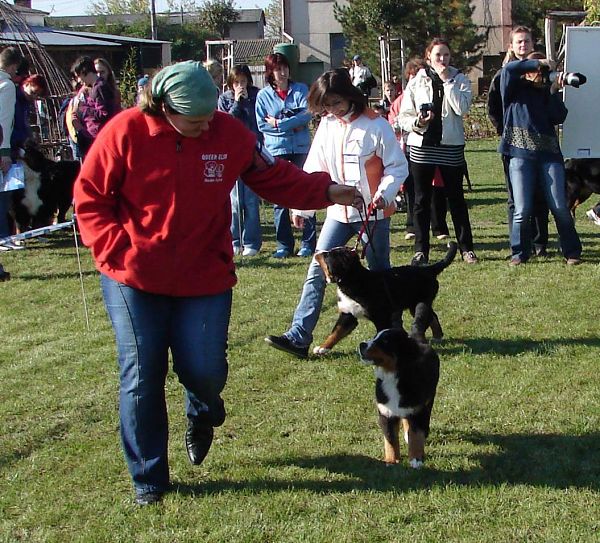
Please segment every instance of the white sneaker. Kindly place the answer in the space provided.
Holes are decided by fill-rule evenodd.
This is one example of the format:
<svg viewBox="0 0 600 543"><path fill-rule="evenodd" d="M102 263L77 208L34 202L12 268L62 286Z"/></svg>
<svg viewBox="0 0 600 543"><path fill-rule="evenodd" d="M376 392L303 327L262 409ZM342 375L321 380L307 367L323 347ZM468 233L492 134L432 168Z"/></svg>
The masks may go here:
<svg viewBox="0 0 600 543"><path fill-rule="evenodd" d="M251 248L244 248L243 253L242 251L242 256L248 257L252 257L257 255L258 254L258 250Z"/></svg>
<svg viewBox="0 0 600 543"><path fill-rule="evenodd" d="M410 240L415 238L416 237L415 233L410 233L410 232L406 234L404 239L406 240Z"/></svg>
<svg viewBox="0 0 600 543"><path fill-rule="evenodd" d="M10 241L6 241L0 244L0 250L6 251L13 250L22 250L25 248L22 242L18 243Z"/></svg>
<svg viewBox="0 0 600 543"><path fill-rule="evenodd" d="M590 209L590 210L586 212L586 216L597 225L600 226L600 217L595 213L594 209Z"/></svg>
<svg viewBox="0 0 600 543"><path fill-rule="evenodd" d="M450 237L449 236L448 234L440 234L435 237L439 240L444 240Z"/></svg>
<svg viewBox="0 0 600 543"><path fill-rule="evenodd" d="M233 249L233 255L236 256L240 255L242 251L240 247L234 246Z"/></svg>

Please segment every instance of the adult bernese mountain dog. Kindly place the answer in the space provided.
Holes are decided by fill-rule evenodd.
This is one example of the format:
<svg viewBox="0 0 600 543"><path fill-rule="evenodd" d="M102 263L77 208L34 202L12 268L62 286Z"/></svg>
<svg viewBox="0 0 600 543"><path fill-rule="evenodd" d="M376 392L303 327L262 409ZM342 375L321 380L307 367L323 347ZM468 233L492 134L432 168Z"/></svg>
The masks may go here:
<svg viewBox="0 0 600 543"><path fill-rule="evenodd" d="M600 159L595 158L591 159L566 159L565 164L566 187L567 203L569 208L574 216L577 207L588 199L593 193L600 194Z"/></svg>
<svg viewBox="0 0 600 543"><path fill-rule="evenodd" d="M453 260L457 251L457 244L450 241L446 255L437 263L421 266L403 266L377 271L371 271L364 267L357 252L347 247L340 247L318 253L314 256L325 274L327 282L336 284L338 288L338 303L339 317L330 334L320 346L314 348L313 353L319 355L327 354L342 339L351 333L358 324L357 317L363 316L372 321L378 331L388 328L402 328L402 312L408 309L414 317L410 336L421 342L426 342L425 335L427 328L431 328L434 339L440 339L444 336L438 317L432 306L439 289L437 277Z"/></svg>
<svg viewBox="0 0 600 543"><path fill-rule="evenodd" d="M60 223L66 221L66 214L71 206L73 198L73 186L80 169L80 162L71 160L55 161L47 158L34 141L28 140L24 145L21 156L25 171L25 188L14 191L12 196L14 217L19 232L46 226L53 224L54 220Z"/></svg>
<svg viewBox="0 0 600 543"><path fill-rule="evenodd" d="M401 328L381 330L372 340L360 343L358 350L363 363L374 366L376 381L376 401L379 417L379 423L384 435L384 461L389 465L398 463L400 459L400 422L402 422L404 438L408 445L409 466L418 470L423 464L425 456L425 444L430 428L430 420L439 377L439 356L430 346L414 340Z"/></svg>

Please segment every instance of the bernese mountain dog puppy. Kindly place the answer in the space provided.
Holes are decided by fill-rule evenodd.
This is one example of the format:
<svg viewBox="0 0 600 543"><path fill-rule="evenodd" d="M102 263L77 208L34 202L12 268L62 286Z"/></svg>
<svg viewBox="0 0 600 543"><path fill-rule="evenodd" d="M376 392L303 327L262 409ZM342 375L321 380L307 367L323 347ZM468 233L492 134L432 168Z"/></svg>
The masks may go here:
<svg viewBox="0 0 600 543"><path fill-rule="evenodd" d="M360 343L358 350L363 363L374 366L376 381L376 401L379 417L379 423L384 435L384 462L389 465L400 462L400 421L402 422L404 438L408 445L409 465L415 469L422 468L425 456L425 444L430 428L430 419L439 377L439 357L432 348L413 339L401 328L381 330L372 340Z"/></svg>
<svg viewBox="0 0 600 543"><path fill-rule="evenodd" d="M443 332L437 315L432 306L439 289L437 277L453 260L457 251L457 244L450 241L446 255L438 263L422 266L404 266L394 267L386 270L372 271L364 267L357 252L348 247L340 247L318 253L314 256L324 273L327 282L336 284L338 288L338 303L339 317L330 334L320 346L314 348L313 353L319 355L327 354L342 339L351 333L358 324L357 317L362 316L372 321L378 331L388 328L402 328L402 312L408 309L414 318L410 335L418 341L426 342L425 335L427 328L431 328L433 337L438 340L443 337Z"/></svg>

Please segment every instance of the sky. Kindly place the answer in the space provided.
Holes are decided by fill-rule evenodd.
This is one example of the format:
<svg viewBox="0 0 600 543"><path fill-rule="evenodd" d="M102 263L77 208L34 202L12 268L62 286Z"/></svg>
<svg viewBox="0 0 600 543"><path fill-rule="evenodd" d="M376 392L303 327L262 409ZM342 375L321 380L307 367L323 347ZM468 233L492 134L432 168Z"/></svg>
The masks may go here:
<svg viewBox="0 0 600 543"><path fill-rule="evenodd" d="M86 10L88 3L84 0L32 0L31 4L33 9L49 12L54 16L83 15L87 15ZM267 0L235 0L236 7L241 9L266 8L270 2ZM156 9L158 12L165 11L167 7L167 0L155 0Z"/></svg>

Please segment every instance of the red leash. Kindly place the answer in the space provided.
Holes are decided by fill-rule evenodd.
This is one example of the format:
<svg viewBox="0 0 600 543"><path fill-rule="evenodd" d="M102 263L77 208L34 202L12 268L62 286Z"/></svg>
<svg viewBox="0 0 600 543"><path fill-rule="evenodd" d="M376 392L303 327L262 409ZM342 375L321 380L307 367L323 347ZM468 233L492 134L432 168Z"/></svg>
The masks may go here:
<svg viewBox="0 0 600 543"><path fill-rule="evenodd" d="M354 247L354 251L358 250L358 246L362 239L364 234L366 234L367 239L363 247L361 255L361 259L365 259L366 250L369 244L371 245L373 252L375 252L373 241L373 236L377 223L377 217L372 228L369 227L369 218L372 214L376 216L376 209L372 201L366 210L366 214L363 219L363 213L359 209L359 214L361 218L362 225L360 230ZM366 206L363 198L363 211Z"/></svg>

